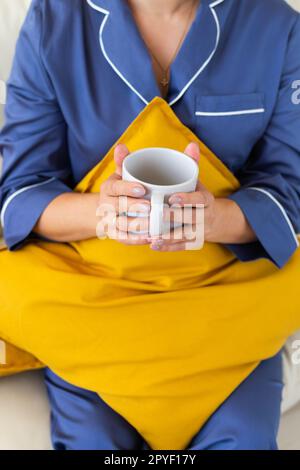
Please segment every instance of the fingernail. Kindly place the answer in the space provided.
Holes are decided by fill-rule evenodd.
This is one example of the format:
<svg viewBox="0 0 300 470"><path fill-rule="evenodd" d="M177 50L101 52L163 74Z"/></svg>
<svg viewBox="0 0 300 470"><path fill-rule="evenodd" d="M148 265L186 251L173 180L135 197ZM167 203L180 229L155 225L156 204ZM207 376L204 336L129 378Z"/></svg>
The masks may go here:
<svg viewBox="0 0 300 470"><path fill-rule="evenodd" d="M178 204L182 203L182 198L178 196L174 196L176 197L171 197L169 201L172 204Z"/></svg>
<svg viewBox="0 0 300 470"><path fill-rule="evenodd" d="M165 240L157 238L153 237L152 236L152 240L153 244L161 245L165 242L163 241Z"/></svg>
<svg viewBox="0 0 300 470"><path fill-rule="evenodd" d="M157 251L159 251L161 247L160 245L154 244L156 245L151 245L151 249Z"/></svg>
<svg viewBox="0 0 300 470"><path fill-rule="evenodd" d="M145 194L145 190L143 188L139 187L134 187L132 190L133 195L140 196L144 195Z"/></svg>

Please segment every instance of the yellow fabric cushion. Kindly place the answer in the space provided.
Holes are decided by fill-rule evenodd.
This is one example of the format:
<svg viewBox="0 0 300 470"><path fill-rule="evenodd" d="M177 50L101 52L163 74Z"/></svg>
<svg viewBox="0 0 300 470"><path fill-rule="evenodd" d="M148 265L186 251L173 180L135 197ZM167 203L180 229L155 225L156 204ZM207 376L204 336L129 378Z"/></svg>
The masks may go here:
<svg viewBox="0 0 300 470"><path fill-rule="evenodd" d="M1 281L0 337L39 359L35 366L45 364L66 380L76 385L95 391L115 410L126 418L141 434L153 449L184 449L208 418L260 361L278 352L288 336L300 326L300 302L296 296L300 267L299 249L282 271L265 259L243 264L221 245L207 243L202 250L173 253L154 252L147 246L126 246L115 241L94 239L70 244L38 242L29 244L17 252L2 251L0 255ZM132 151L145 147L160 146L183 150L190 141L199 142L201 148L200 181L219 198L228 195L239 187L238 181L213 153L187 128L182 124L164 100L156 97L141 113L118 140ZM77 192L98 192L101 184L115 169L112 147L105 157L77 186ZM22 366L27 367L25 355ZM32 367L31 356L27 366ZM9 364L3 370L9 372Z"/></svg>

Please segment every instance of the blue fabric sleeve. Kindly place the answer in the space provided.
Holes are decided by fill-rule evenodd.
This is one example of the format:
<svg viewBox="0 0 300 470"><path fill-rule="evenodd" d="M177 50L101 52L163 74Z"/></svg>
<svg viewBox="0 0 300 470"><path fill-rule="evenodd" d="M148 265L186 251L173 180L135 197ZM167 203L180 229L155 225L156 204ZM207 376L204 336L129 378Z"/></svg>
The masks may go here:
<svg viewBox="0 0 300 470"><path fill-rule="evenodd" d="M54 198L63 193L72 191L72 181L70 163L68 158L67 135L66 125L59 107L54 90L41 54L42 28L42 19L39 2L34 0L31 5L17 42L16 51L11 73L7 85L7 101L5 109L5 124L0 133L0 152L3 157L3 171L0 186L1 223L3 227L5 241L9 249L13 250L18 248L29 239L33 237L32 231L40 216L47 206Z"/></svg>
<svg viewBox="0 0 300 470"><path fill-rule="evenodd" d="M278 267L282 268L299 246L297 235L300 231L300 105L293 97L295 93L295 85L298 81L300 76L300 55L299 51L300 39L300 16L299 16L291 33L278 92L277 103L271 120L263 137L255 146L246 166L236 175L241 183L241 188L229 197L239 205L257 236L257 242L243 245L226 245L229 249L233 251L240 260L247 261L254 260L262 257L270 259Z"/></svg>

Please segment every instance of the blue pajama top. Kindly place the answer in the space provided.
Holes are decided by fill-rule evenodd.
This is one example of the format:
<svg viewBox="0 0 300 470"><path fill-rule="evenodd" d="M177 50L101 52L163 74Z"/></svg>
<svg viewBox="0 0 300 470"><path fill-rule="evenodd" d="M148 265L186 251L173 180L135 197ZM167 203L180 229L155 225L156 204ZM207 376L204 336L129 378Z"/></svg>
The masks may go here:
<svg viewBox="0 0 300 470"><path fill-rule="evenodd" d="M59 194L72 191L75 186L109 149L146 105L160 93L152 67L151 59L125 0L33 0L18 40L15 57L7 89L6 122L0 134L0 150L4 158L4 168L0 187L1 217L5 240L10 250L16 249L35 236L31 231L47 205ZM243 245L227 245L243 261L266 257L282 268L299 245L296 236L300 229L300 15L282 0L202 0L193 23L171 68L171 80L167 101L182 122L198 135L239 179L242 188L230 196L241 208L257 236L257 241Z"/></svg>

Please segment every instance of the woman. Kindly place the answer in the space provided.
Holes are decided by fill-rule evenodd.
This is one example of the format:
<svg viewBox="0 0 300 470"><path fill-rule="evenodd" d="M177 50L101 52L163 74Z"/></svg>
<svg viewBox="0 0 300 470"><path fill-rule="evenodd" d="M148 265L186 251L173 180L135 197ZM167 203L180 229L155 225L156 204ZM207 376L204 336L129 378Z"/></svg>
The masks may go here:
<svg viewBox="0 0 300 470"><path fill-rule="evenodd" d="M243 262L265 257L281 269L298 247L296 232L300 226L300 142L299 133L300 111L292 102L292 83L300 77L300 16L280 0L219 0L212 2L208 0L33 0L19 39L13 69L8 85L6 124L1 134L1 150L4 157L4 171L1 187L2 221L6 243L11 251L21 249L24 243L39 238L62 242L88 239L96 236L98 195L73 193L72 187L95 165L144 107L157 95L165 99L183 122L199 136L240 180L242 188L228 198L216 199L204 187L191 194L172 195L168 203L190 204L205 203L205 241L224 244ZM191 441L188 449L276 449L282 385L281 359L279 354L260 365L232 394ZM101 400L98 395L70 384L46 368L45 376L52 410L52 438L55 449L148 449L147 445L135 429ZM115 149L116 172L100 189L100 206L108 202L116 206L120 196L129 196L133 204L140 203L143 216L149 209L144 187L121 181L121 164L129 150L121 145ZM185 240L161 240L130 233L130 226L137 220L121 215L115 222L120 236L115 241L125 244L147 244L155 251L185 251ZM192 142L185 152L198 162L200 149ZM148 229L148 218L144 217L144 230Z"/></svg>

